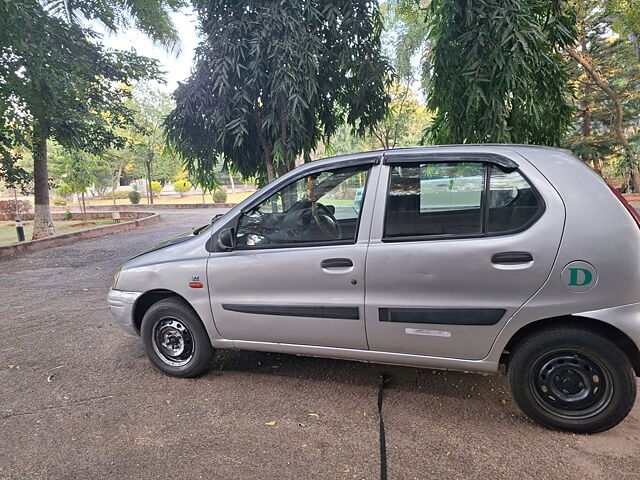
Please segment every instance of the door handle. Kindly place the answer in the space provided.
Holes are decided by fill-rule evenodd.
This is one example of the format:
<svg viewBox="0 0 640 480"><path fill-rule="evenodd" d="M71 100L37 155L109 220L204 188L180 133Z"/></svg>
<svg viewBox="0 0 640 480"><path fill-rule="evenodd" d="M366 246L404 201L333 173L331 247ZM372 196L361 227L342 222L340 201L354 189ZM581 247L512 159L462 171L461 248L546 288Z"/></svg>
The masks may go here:
<svg viewBox="0 0 640 480"><path fill-rule="evenodd" d="M351 259L345 258L332 258L328 259L322 260L321 264L321 268L331 268L348 267L352 267L353 263Z"/></svg>
<svg viewBox="0 0 640 480"><path fill-rule="evenodd" d="M492 263L497 264L527 263L533 261L533 256L528 252L519 252L515 251L513 252L502 252L494 254L491 259Z"/></svg>

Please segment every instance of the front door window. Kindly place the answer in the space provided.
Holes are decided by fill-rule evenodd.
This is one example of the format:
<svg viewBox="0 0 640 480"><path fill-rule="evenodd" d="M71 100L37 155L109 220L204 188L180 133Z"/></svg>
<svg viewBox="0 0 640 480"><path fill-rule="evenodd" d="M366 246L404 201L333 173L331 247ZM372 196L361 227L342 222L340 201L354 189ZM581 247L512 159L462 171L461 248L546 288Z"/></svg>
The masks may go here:
<svg viewBox="0 0 640 480"><path fill-rule="evenodd" d="M338 244L355 242L363 198L370 165L337 169L311 174L289 184L240 217L237 232L237 248L266 248L286 245L291 246L313 245L321 243Z"/></svg>

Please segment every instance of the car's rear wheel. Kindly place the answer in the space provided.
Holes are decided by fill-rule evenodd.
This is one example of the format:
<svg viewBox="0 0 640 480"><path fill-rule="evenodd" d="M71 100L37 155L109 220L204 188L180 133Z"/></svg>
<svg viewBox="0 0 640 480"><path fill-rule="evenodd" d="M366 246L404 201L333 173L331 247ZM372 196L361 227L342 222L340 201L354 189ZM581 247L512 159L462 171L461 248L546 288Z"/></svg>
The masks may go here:
<svg viewBox="0 0 640 480"><path fill-rule="evenodd" d="M523 411L534 420L546 426L581 433L595 433L612 428L625 418L633 406L636 395L636 378L628 358L615 344L605 337L584 329L568 327L544 330L524 339L514 347L509 361L508 376L511 391L516 401Z"/></svg>
<svg viewBox="0 0 640 480"><path fill-rule="evenodd" d="M154 365L162 371L170 375L181 377L195 377L208 370L212 362L214 352L205 329L198 317L191 307L176 297L161 300L151 306L144 315L141 326L141 335L147 356Z"/></svg>

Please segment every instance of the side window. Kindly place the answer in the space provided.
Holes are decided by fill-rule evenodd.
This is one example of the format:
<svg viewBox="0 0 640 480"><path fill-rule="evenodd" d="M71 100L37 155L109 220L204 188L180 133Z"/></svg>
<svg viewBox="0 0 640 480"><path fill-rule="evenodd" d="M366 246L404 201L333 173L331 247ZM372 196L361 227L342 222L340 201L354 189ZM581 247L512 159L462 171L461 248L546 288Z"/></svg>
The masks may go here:
<svg viewBox="0 0 640 480"><path fill-rule="evenodd" d="M389 192L386 206L385 229L385 237L394 237L436 235L470 235L482 233L482 202L485 180L485 170L483 164L479 163L432 163L392 166Z"/></svg>
<svg viewBox="0 0 640 480"><path fill-rule="evenodd" d="M524 177L518 171L506 172L497 166L476 162L451 162L447 163L398 164L392 166L386 207L384 239L436 236L477 236L506 234L526 228L540 216L544 208L541 198Z"/></svg>
<svg viewBox="0 0 640 480"><path fill-rule="evenodd" d="M320 243L348 243L355 242L363 198L370 165L332 170L311 174L285 186L248 212L242 215L239 221L237 232L237 244L239 248L251 248L284 245L298 245Z"/></svg>
<svg viewBox="0 0 640 480"><path fill-rule="evenodd" d="M538 196L532 187L522 175L516 171L507 173L494 166L490 166L490 182L487 233L492 234L508 233L522 229L537 219L542 211L542 205Z"/></svg>

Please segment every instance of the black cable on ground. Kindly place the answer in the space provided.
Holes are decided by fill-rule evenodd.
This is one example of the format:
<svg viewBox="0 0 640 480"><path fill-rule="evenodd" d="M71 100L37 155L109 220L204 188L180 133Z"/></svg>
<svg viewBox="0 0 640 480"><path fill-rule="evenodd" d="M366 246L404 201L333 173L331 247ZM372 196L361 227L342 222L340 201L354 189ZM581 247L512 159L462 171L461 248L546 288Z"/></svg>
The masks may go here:
<svg viewBox="0 0 640 480"><path fill-rule="evenodd" d="M378 403L377 401L379 416L379 433L380 455L380 480L387 480L387 464L386 443L384 422L382 413L384 389L390 383L390 377L387 373L382 373L378 394Z"/></svg>

